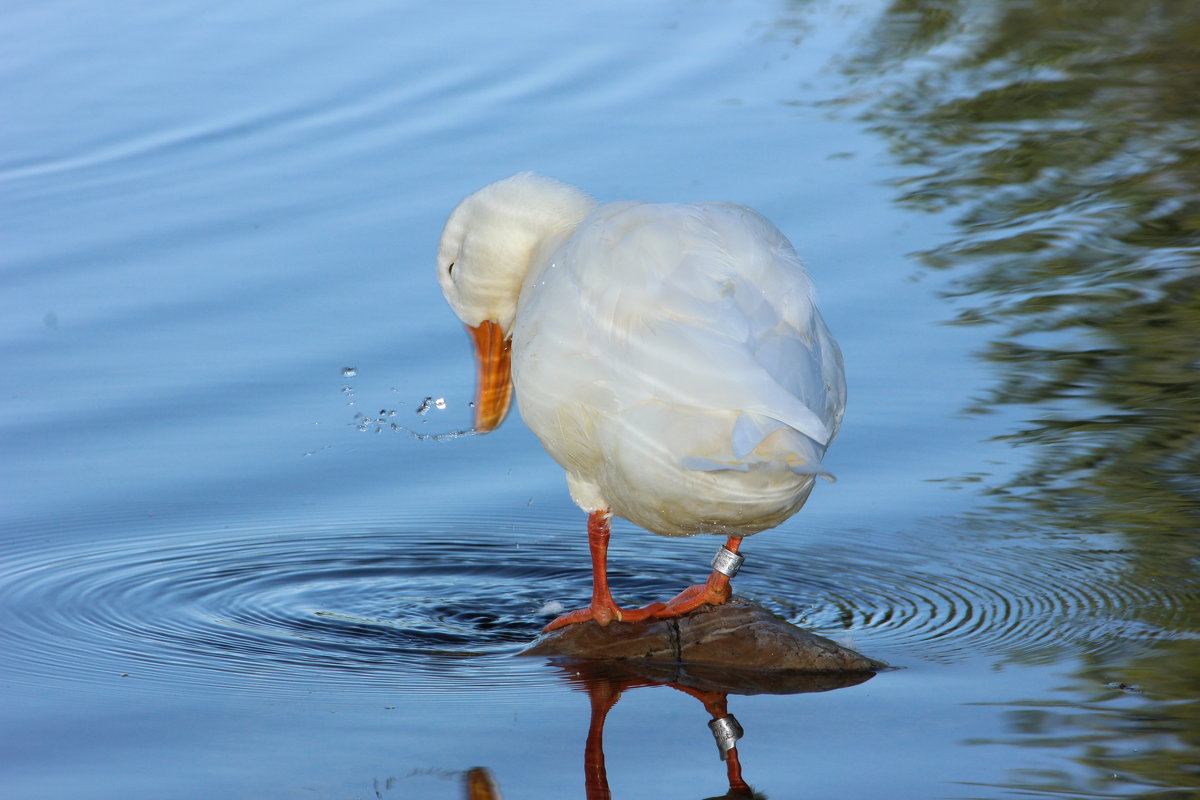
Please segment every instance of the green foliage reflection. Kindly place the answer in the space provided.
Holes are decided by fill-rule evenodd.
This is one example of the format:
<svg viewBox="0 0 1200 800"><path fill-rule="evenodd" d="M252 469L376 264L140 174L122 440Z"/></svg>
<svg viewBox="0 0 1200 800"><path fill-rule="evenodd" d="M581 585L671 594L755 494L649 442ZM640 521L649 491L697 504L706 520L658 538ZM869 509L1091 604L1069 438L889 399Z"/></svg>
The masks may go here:
<svg viewBox="0 0 1200 800"><path fill-rule="evenodd" d="M893 6L852 68L862 73L897 72L908 77L870 112L870 120L921 173L902 186L902 201L923 208L957 210L958 237L921 255L928 266L953 271L959 323L1001 325L984 357L996 365L999 381L975 410L1002 404L1031 405L1035 415L1009 438L1016 444L1037 446L1032 468L995 493L1022 499L1061 527L1124 532L1161 566L1200 556L1200 355L1200 41L1200 5L1192 2L982 2L899 2Z"/></svg>
<svg viewBox="0 0 1200 800"><path fill-rule="evenodd" d="M1196 797L1200 791L1200 579L1200 156L1200 4L1190 0L897 0L888 10L849 66L855 76L887 79L885 94L867 116L917 176L900 184L902 201L916 208L957 213L953 240L920 255L927 266L949 272L959 324L989 324L997 333L982 356L995 366L997 381L975 411L1013 404L1028 410L1026 423L1006 438L1030 453L1030 466L1014 480L991 488L1002 508L1017 509L1053 531L1121 533L1130 548L1130 585L1168 587L1185 613L1167 615L1152 607L1129 608L1127 614L1161 636L1161 643L1116 661L1095 656L1059 699L1015 704L1009 743L1041 749L1068 748L1077 768L1018 776L1007 789L1027 795Z"/></svg>

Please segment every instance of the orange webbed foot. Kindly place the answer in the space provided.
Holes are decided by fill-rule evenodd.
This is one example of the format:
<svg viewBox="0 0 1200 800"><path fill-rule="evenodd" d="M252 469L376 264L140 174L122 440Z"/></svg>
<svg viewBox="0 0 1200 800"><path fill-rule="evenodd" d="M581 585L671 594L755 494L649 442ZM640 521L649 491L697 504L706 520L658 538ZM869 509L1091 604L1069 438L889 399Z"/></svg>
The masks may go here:
<svg viewBox="0 0 1200 800"><path fill-rule="evenodd" d="M690 586L671 599L655 616L661 618L681 616L705 605L723 605L732 595L730 579L737 571L744 559L738 552L742 537L729 537L724 547L719 550L712 563L713 570L705 584Z"/></svg>
<svg viewBox="0 0 1200 800"><path fill-rule="evenodd" d="M721 605L728 601L731 594L728 577L714 573L706 583L688 587L666 603L661 610L654 613L655 618L665 618L681 616L705 605Z"/></svg>
<svg viewBox="0 0 1200 800"><path fill-rule="evenodd" d="M592 620L602 626L606 626L613 620L621 622L637 622L656 616L666 606L662 603L655 603L642 608L632 609L623 609L611 602L594 603L590 606L562 614L543 628L544 633L572 624Z"/></svg>

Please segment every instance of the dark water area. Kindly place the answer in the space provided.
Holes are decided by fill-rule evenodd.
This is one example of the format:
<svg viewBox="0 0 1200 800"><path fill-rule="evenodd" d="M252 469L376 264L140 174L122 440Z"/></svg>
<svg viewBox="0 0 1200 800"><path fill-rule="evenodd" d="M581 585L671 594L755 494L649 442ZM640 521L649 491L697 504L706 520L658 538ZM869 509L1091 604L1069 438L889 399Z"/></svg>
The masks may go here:
<svg viewBox="0 0 1200 800"><path fill-rule="evenodd" d="M150 5L132 1L97 7L11 3L0 32L0 327L0 732L0 796L18 798L245 797L464 797L472 768L483 768L507 798L746 796L707 726L717 708L737 715L741 778L763 797L1188 798L1200 796L1200 121L1200 7L1184 2L586 3L551 7L345 3L330 7ZM845 354L851 406L827 462L838 477L781 528L748 539L736 589L788 619L897 667L866 680L714 694L674 677L591 670L518 655L547 620L591 591L583 515L570 503L561 472L516 417L488 436L465 436L474 376L467 339L438 292L432 264L442 222L457 200L486 181L531 168L578 184L602 199L731 200L758 207L794 241L818 284L822 309ZM660 600L705 574L715 539L665 540L618 521L609 561L614 592L628 604Z"/></svg>

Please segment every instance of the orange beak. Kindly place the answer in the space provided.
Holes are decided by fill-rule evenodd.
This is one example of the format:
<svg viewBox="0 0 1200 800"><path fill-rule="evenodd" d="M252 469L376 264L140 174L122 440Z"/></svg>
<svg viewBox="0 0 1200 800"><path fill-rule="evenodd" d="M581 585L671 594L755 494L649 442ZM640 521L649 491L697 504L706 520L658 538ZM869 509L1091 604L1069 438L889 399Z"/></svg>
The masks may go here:
<svg viewBox="0 0 1200 800"><path fill-rule="evenodd" d="M478 369L474 428L481 433L489 432L500 425L508 412L512 394L511 371L511 338L506 338L499 325L491 321L485 321L476 327L466 326L474 344Z"/></svg>

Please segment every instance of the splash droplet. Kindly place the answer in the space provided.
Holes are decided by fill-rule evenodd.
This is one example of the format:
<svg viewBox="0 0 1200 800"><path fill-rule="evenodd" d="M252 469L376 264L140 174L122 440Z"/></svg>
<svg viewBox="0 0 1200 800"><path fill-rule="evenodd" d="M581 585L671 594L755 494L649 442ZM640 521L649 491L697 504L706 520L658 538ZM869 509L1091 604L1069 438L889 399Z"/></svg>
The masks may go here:
<svg viewBox="0 0 1200 800"><path fill-rule="evenodd" d="M343 377L353 377L357 375L357 367L344 367L341 373Z"/></svg>
<svg viewBox="0 0 1200 800"><path fill-rule="evenodd" d="M552 600L545 603L534 613L538 615L557 615L562 613L566 610L566 606L561 602L556 600Z"/></svg>

